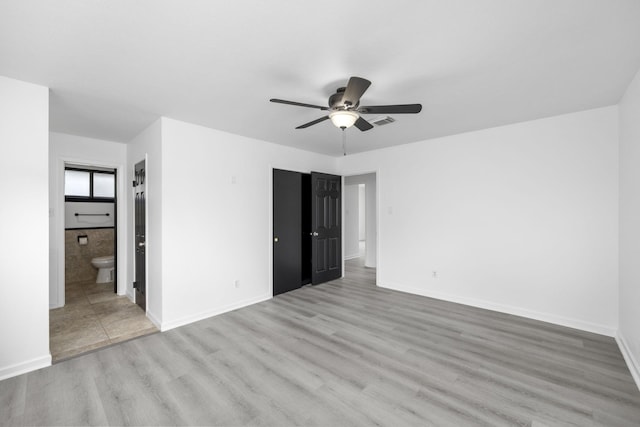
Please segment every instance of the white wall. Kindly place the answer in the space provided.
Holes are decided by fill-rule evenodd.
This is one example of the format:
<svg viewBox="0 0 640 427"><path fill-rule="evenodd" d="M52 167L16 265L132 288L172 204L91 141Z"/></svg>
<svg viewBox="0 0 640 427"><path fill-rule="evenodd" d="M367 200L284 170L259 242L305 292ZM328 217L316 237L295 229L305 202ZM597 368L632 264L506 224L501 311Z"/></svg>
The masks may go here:
<svg viewBox="0 0 640 427"><path fill-rule="evenodd" d="M638 385L640 386L640 71L628 88L619 105L620 123L620 229L620 310L618 338L630 368Z"/></svg>
<svg viewBox="0 0 640 427"><path fill-rule="evenodd" d="M0 200L0 240L0 273L0 380L24 372L50 365L51 359L49 348L48 286L49 255L48 250L48 179L47 174L49 97L47 88L7 78L0 76Z"/></svg>
<svg viewBox="0 0 640 427"><path fill-rule="evenodd" d="M162 328L167 329L198 320L225 311L269 298L272 293L272 168L286 169L304 172L316 171L335 173L335 162L333 158L223 132L174 120L162 118L163 167L163 277L164 305ZM239 281L239 288L234 287L235 279Z"/></svg>
<svg viewBox="0 0 640 427"><path fill-rule="evenodd" d="M127 182L131 184L134 180L134 167L136 163L146 159L145 191L146 195L146 231L145 235L146 273L146 307L147 315L154 324L160 328L163 320L163 286L165 266L163 262L163 220L164 216L163 175L162 120L158 119L126 145L127 153ZM127 247L132 249L134 244L133 189L132 185L127 185L127 198L131 207L127 211L128 232L126 237ZM130 251L130 261L127 267L126 293L133 301L134 297L134 291L132 286L134 279L133 251Z"/></svg>
<svg viewBox="0 0 640 427"><path fill-rule="evenodd" d="M126 244L127 228L127 193L126 154L126 145L118 142L101 140L62 133L50 132L49 137L49 207L50 211L49 226L49 246L50 256L49 279L49 304L50 308L60 307L64 305L64 243L65 213L64 190L64 170L65 162L80 165L102 166L117 169L118 181L118 257L118 294L124 294L126 290L128 253Z"/></svg>
<svg viewBox="0 0 640 427"><path fill-rule="evenodd" d="M615 106L464 134L343 157L339 161L340 173L348 175L364 170L377 170L379 203L379 228L378 281L381 286L526 316L611 335L616 331L618 322L618 187L617 110Z"/></svg>
<svg viewBox="0 0 640 427"><path fill-rule="evenodd" d="M64 204L64 229L70 229L72 228L77 229L101 227L115 227L115 203L101 202L73 202L69 201ZM91 214L89 215L81 215L83 214Z"/></svg>
<svg viewBox="0 0 640 427"><path fill-rule="evenodd" d="M344 211L344 223L343 227L344 239L344 259L359 258L359 231L360 225L359 196L359 185L344 185L343 189Z"/></svg>

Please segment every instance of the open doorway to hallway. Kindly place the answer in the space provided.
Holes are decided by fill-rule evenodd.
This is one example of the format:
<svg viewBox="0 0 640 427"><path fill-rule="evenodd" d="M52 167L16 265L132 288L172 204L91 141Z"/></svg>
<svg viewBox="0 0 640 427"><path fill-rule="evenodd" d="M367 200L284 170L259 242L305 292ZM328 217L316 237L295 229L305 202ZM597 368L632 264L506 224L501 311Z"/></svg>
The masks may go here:
<svg viewBox="0 0 640 427"><path fill-rule="evenodd" d="M375 275L377 263L377 229L376 172L351 176L345 176L344 181L344 244L345 278L365 275L370 278Z"/></svg>

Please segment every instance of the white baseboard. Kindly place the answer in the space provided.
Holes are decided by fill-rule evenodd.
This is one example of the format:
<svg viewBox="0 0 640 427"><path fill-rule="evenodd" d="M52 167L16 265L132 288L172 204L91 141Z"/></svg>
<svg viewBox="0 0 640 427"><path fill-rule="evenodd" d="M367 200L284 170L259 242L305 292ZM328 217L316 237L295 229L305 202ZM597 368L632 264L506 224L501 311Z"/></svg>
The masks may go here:
<svg viewBox="0 0 640 427"><path fill-rule="evenodd" d="M235 303L205 311L197 314L188 316L178 319L161 323L160 331L165 331L211 317L261 302L271 299L271 294L266 296L263 296L240 301Z"/></svg>
<svg viewBox="0 0 640 427"><path fill-rule="evenodd" d="M129 292L129 290L127 290L126 294L125 294L131 302L135 303L135 299L134 294L133 292Z"/></svg>
<svg viewBox="0 0 640 427"><path fill-rule="evenodd" d="M615 338L627 365L638 388L640 391L640 365L631 352L623 335L619 330Z"/></svg>
<svg viewBox="0 0 640 427"><path fill-rule="evenodd" d="M152 322L157 329L162 331L162 323L151 311L147 311L146 314L147 318ZM133 297L132 299L132 303L133 301Z"/></svg>
<svg viewBox="0 0 640 427"><path fill-rule="evenodd" d="M361 257L359 253L355 254L347 255L344 256L344 260L348 260Z"/></svg>
<svg viewBox="0 0 640 427"><path fill-rule="evenodd" d="M52 359L50 354L47 355L16 364L5 367L0 368L0 380L2 380L16 376L39 369L51 366Z"/></svg>
<svg viewBox="0 0 640 427"><path fill-rule="evenodd" d="M615 328L571 318L568 318L549 313L535 311L523 308L494 303L489 301L443 293L389 283L377 283L380 287L423 296L456 303L529 318L581 330L611 337L615 337L617 332Z"/></svg>

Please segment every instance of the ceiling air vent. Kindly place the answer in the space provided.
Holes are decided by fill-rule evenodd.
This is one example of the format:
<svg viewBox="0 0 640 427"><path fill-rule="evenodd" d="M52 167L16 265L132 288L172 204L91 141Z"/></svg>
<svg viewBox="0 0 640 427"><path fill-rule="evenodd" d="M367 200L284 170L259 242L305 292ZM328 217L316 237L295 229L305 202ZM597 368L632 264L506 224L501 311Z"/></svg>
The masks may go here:
<svg viewBox="0 0 640 427"><path fill-rule="evenodd" d="M380 126L388 124L395 122L395 121L396 120L389 116L385 116L383 117L379 117L373 120L368 121L373 125Z"/></svg>

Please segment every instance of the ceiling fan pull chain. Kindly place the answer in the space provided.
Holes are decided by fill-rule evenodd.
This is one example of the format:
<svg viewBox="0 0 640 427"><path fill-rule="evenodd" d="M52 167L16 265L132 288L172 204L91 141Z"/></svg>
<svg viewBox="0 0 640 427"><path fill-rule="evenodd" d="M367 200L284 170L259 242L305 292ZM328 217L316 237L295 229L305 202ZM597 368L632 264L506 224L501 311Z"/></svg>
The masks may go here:
<svg viewBox="0 0 640 427"><path fill-rule="evenodd" d="M342 128L342 139L343 151L343 155L345 156L347 155L346 150L346 128Z"/></svg>

